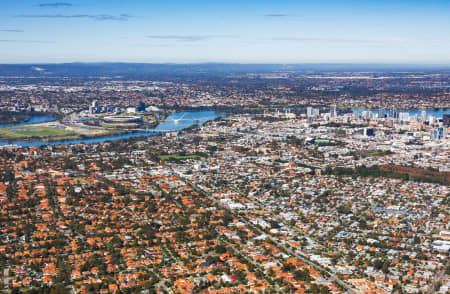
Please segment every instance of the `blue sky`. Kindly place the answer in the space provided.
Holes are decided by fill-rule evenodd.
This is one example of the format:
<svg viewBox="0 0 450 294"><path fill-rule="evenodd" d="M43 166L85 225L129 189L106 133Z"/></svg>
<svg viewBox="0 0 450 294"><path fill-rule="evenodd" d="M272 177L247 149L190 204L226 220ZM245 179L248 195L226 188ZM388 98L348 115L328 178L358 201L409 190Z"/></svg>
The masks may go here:
<svg viewBox="0 0 450 294"><path fill-rule="evenodd" d="M283 63L335 62L368 63L417 63L450 64L450 1L387 1L383 0L375 1L285 1L252 1L228 1L172 0L168 1L140 0L62 0L58 1L10 0L0 0L0 63L115 62L175 62L179 63L204 62Z"/></svg>

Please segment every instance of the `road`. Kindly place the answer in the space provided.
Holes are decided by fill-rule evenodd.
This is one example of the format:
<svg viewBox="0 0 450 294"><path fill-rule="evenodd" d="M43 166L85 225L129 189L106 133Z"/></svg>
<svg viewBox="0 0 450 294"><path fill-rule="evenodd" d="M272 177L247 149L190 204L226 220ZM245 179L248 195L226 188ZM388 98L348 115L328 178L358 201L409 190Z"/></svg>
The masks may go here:
<svg viewBox="0 0 450 294"><path fill-rule="evenodd" d="M226 240L225 241L223 237L221 239L222 242L227 244L230 247L226 247L232 249L236 255L239 254L241 254L243 258L244 258L256 268L259 268L263 273L264 269L264 268L261 267L261 264L257 264L251 259L241 252L240 253L240 249L236 249L236 245ZM271 284L265 277L265 282L270 286L274 286L276 289L276 293L282 293L282 292L278 284L271 285Z"/></svg>
<svg viewBox="0 0 450 294"><path fill-rule="evenodd" d="M329 275L329 279L330 279L337 284L338 284L346 289L348 293L352 294L356 294L358 293L354 290L347 284L338 277L332 273L331 273L326 269L325 268L310 261L303 256L295 252L290 249L279 243L279 240L277 240L270 236L268 236L270 240L280 248L283 248L286 252L300 260L309 266L319 271L325 272Z"/></svg>
<svg viewBox="0 0 450 294"><path fill-rule="evenodd" d="M165 293L174 294L174 292L165 285L165 282L169 280L168 279L164 279L160 274L156 272L151 268L149 268L150 271L156 276L157 276L160 281L156 284L155 285L156 288L162 289ZM145 250L144 250L144 254L150 254Z"/></svg>
<svg viewBox="0 0 450 294"><path fill-rule="evenodd" d="M166 246L166 244L164 244L163 247L167 252L172 260L175 262L177 261L177 259L172 253L171 249Z"/></svg>
<svg viewBox="0 0 450 294"><path fill-rule="evenodd" d="M315 269L315 270L327 273L329 277L329 279L346 289L348 294L356 294L358 293L354 290L346 283L334 274L329 272L328 270L323 267L312 262L305 256L298 254L300 253L295 252L288 248L279 241L268 234L268 238L274 243L276 247L283 250L288 253L292 256L297 258L309 266ZM239 215L234 213L233 211L221 205L221 204L218 200L199 188L194 184L190 182L177 172L171 169L174 174L191 186L199 193L201 193L205 195L213 202L219 207L227 210L236 218L240 221L244 223L248 226L252 228L257 232L261 234L266 234L263 232L248 221Z"/></svg>
<svg viewBox="0 0 450 294"><path fill-rule="evenodd" d="M150 267L149 271L150 271L156 276L160 279L160 280L161 281L156 284L155 285L156 288L162 289L165 293L174 294L174 292L165 285L165 281L166 283L167 279L162 278L160 274L156 272L152 269Z"/></svg>
<svg viewBox="0 0 450 294"><path fill-rule="evenodd" d="M432 284L430 288L427 292L427 294L431 294L435 293L435 292L440 289L436 289L436 286L439 285L443 278L444 278L447 267L449 267L450 265L450 259L449 259L442 270L436 275Z"/></svg>
<svg viewBox="0 0 450 294"><path fill-rule="evenodd" d="M6 263L4 271L4 288L6 294L8 291L9 275L9 267L8 263Z"/></svg>

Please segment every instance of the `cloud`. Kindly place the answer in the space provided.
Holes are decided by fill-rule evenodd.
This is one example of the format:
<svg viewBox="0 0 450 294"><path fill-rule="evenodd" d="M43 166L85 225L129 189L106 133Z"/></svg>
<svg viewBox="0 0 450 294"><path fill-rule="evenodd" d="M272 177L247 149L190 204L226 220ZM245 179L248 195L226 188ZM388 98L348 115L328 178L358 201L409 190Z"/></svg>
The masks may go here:
<svg viewBox="0 0 450 294"><path fill-rule="evenodd" d="M264 17L268 19L277 20L283 20L292 21L303 20L304 16L302 15L293 14L277 13L274 13L270 14L265 14Z"/></svg>
<svg viewBox="0 0 450 294"><path fill-rule="evenodd" d="M267 14L263 16L266 16L264 17L277 18L282 18L290 16L286 14Z"/></svg>
<svg viewBox="0 0 450 294"><path fill-rule="evenodd" d="M24 32L23 30L13 29L0 29L0 32L10 32L17 33Z"/></svg>
<svg viewBox="0 0 450 294"><path fill-rule="evenodd" d="M371 44L394 43L404 43L411 42L410 40L401 38L396 38L374 39L352 39L330 38L313 38L293 37L284 37L280 38L272 38L273 41L280 41L303 42L312 42L335 43L350 43Z"/></svg>
<svg viewBox="0 0 450 294"><path fill-rule="evenodd" d="M94 19L99 20L110 20L127 21L130 17L131 19L131 16L127 14L121 14L118 16L111 15L105 14L100 14L102 15L97 15L93 16Z"/></svg>
<svg viewBox="0 0 450 294"><path fill-rule="evenodd" d="M0 43L35 43L44 44L55 43L55 41L49 41L31 40L16 40L4 39L0 39Z"/></svg>
<svg viewBox="0 0 450 294"><path fill-rule="evenodd" d="M69 7L74 6L70 3L62 2L55 2L53 3L42 3L38 5L41 7L49 7L56 8L65 7Z"/></svg>
<svg viewBox="0 0 450 294"><path fill-rule="evenodd" d="M15 17L20 18L37 18L60 19L90 19L100 21L127 21L133 16L131 16L127 14L121 14L117 16L116 15L104 14L77 14L73 15L57 14L39 14L37 15L18 15Z"/></svg>
<svg viewBox="0 0 450 294"><path fill-rule="evenodd" d="M211 39L211 36L193 35L151 35L146 37L152 39L167 40L182 41L189 42L202 41L206 40Z"/></svg>
<svg viewBox="0 0 450 294"><path fill-rule="evenodd" d="M146 38L161 40L168 40L184 42L191 42L204 41L213 39L218 38L231 38L234 36L218 35L150 35Z"/></svg>

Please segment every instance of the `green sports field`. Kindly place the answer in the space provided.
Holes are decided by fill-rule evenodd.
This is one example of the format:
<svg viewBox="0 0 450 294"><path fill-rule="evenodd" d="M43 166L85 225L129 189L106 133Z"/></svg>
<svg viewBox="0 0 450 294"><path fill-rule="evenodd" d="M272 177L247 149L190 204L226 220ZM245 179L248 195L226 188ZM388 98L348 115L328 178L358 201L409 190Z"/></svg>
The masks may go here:
<svg viewBox="0 0 450 294"><path fill-rule="evenodd" d="M54 137L59 137L74 136L78 134L75 132L62 129L53 128L49 127L35 126L31 126L12 127L8 127L0 128L0 138L5 139L20 139L41 138L39 139Z"/></svg>

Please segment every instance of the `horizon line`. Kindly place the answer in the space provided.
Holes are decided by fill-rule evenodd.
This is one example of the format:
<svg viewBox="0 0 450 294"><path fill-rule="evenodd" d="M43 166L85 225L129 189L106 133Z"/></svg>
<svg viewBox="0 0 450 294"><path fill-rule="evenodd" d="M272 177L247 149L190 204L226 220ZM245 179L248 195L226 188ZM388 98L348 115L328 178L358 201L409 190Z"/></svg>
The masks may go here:
<svg viewBox="0 0 450 294"><path fill-rule="evenodd" d="M197 65L206 64L229 65L397 65L420 66L443 66L445 67L450 66L450 61L446 62L406 62L368 61L365 62L361 61L315 61L293 62L242 62L234 61L236 62L216 61L204 61L168 62L164 61L156 62L158 61L149 62L127 61L69 61L65 62L0 62L0 65L51 65L74 64L126 64L171 65Z"/></svg>

